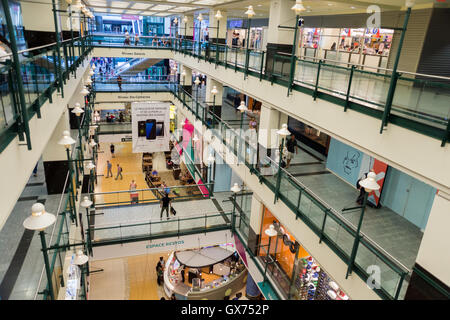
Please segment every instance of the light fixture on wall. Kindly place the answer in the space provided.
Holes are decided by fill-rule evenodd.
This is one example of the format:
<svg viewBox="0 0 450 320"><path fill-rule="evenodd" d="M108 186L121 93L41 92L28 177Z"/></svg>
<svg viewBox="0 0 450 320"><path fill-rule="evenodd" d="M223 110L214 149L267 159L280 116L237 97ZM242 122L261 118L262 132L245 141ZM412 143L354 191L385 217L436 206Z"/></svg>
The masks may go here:
<svg viewBox="0 0 450 320"><path fill-rule="evenodd" d="M80 92L80 94L84 95L82 96L87 96L89 94L89 90L85 87L87 86L83 86L83 88Z"/></svg>
<svg viewBox="0 0 450 320"><path fill-rule="evenodd" d="M252 5L251 4L248 8L248 10L244 13L249 17L247 18L252 18L255 14L255 12Z"/></svg>
<svg viewBox="0 0 450 320"><path fill-rule="evenodd" d="M223 18L223 17L220 10L217 10L217 12L215 16L216 19L219 20Z"/></svg>
<svg viewBox="0 0 450 320"><path fill-rule="evenodd" d="M242 189L240 188L238 183L234 183L233 187L230 189L234 194L235 194L241 191Z"/></svg>
<svg viewBox="0 0 450 320"><path fill-rule="evenodd" d="M39 231L40 236L45 268L47 277L49 291L51 299L53 300L55 299L53 286L52 283L52 275L50 269L50 267L44 230L56 222L56 216L52 214L45 211L45 206L41 203L35 203L31 208L31 216L25 219L23 223L23 227L28 230Z"/></svg>
<svg viewBox="0 0 450 320"><path fill-rule="evenodd" d="M74 106L76 107L72 110L72 114L73 112L78 118L83 112L84 114L84 110L81 108L79 103L78 103Z"/></svg>
<svg viewBox="0 0 450 320"><path fill-rule="evenodd" d="M290 9L294 10L298 15L301 12L306 10L307 9L303 6L302 1L303 0L296 0L296 4Z"/></svg>
<svg viewBox="0 0 450 320"><path fill-rule="evenodd" d="M241 101L240 105L237 109L242 113L245 113L243 112L248 111L248 109L244 101Z"/></svg>

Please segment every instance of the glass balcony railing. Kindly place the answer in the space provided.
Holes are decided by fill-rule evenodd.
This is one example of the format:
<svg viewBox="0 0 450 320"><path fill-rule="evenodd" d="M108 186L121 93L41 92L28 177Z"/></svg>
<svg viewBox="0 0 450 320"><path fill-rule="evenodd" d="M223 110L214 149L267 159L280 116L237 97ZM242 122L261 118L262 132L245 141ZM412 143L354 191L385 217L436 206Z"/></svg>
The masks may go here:
<svg viewBox="0 0 450 320"><path fill-rule="evenodd" d="M128 191L120 191L96 193L91 194L91 198L97 208L113 206L125 206L136 203L143 204L159 203L161 198L163 197L164 188L151 188L149 189L140 189L132 192ZM186 201L202 199L208 199L210 194L200 192L202 187L210 188L211 184L206 184L198 185L194 184L190 185L170 186L172 201Z"/></svg>
<svg viewBox="0 0 450 320"><path fill-rule="evenodd" d="M151 41L147 39L143 40L142 46L164 48L172 50L229 68L233 68L237 71L286 86L291 90L296 90L312 94L314 98L321 97L348 108L382 119L431 136L442 141L442 146L450 139L450 78L409 73L400 71L393 78L391 69L378 68L379 73L369 71L363 66L330 59L317 60L316 58L306 56L301 58L279 53L268 57L266 52L238 47L232 47L221 44L202 42L177 38L167 38L162 46L159 38ZM124 37L109 37L97 35L94 39L94 45L103 45L107 43L113 43L117 46L123 46ZM390 106L387 98L391 81L395 81L394 97Z"/></svg>
<svg viewBox="0 0 450 320"><path fill-rule="evenodd" d="M18 66L16 70L11 54L4 55L1 59L5 65L0 68L0 86L1 90L0 101L0 153L18 134L22 142L26 140L31 148L29 141L30 130L28 126L29 119L35 114L40 115L40 107L47 101L52 102L52 94L57 90L63 97L64 93L64 85L69 78L71 73L75 74L78 67L93 48L87 45L87 38L76 38L60 42L59 51L56 43L29 49L18 52ZM19 69L20 79L17 73Z"/></svg>
<svg viewBox="0 0 450 320"><path fill-rule="evenodd" d="M97 92L115 92L119 91L128 92L173 92L174 76L169 75L155 76L121 76L121 80L118 80L117 76L109 77L102 76L97 74L94 78L93 85L92 83L93 89Z"/></svg>
<svg viewBox="0 0 450 320"><path fill-rule="evenodd" d="M161 238L216 231L230 229L231 223L232 213L204 213L200 215L196 215L187 217L174 217L169 220L152 219L145 221L139 221L101 225L89 226L88 232L92 235L91 242L91 246L99 246L114 243L121 243L151 239Z"/></svg>
<svg viewBox="0 0 450 320"><path fill-rule="evenodd" d="M227 150L225 157L229 162L228 153L235 157L231 159L245 164L251 172L259 177L260 182L265 184L281 200L292 210L296 217L304 222L342 259L346 262L351 261L351 254L354 243L358 240L359 244L355 260L355 272L365 280L369 278L368 266L375 265L379 267L382 281L379 288L374 289L380 296L390 299L397 299L403 287L406 283L405 278L411 271L380 247L363 233L356 234L356 227L341 214L326 203L287 171L279 166L277 162L266 156L259 156L257 139L251 139L251 135L244 135L214 114L206 105L194 99L180 87L173 94L211 131L213 135L221 141Z"/></svg>

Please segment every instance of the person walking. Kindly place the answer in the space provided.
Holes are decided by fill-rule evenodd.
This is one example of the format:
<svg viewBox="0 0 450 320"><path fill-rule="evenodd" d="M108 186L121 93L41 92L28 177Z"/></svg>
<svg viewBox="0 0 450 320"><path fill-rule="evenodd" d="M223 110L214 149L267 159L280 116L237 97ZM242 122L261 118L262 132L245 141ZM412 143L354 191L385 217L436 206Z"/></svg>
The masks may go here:
<svg viewBox="0 0 450 320"><path fill-rule="evenodd" d="M37 177L38 164L40 163L36 163L36 165L33 171L33 176L36 177Z"/></svg>
<svg viewBox="0 0 450 320"><path fill-rule="evenodd" d="M161 286L163 282L163 269L161 265L160 267L159 263L156 267L157 278L157 282L159 286Z"/></svg>
<svg viewBox="0 0 450 320"><path fill-rule="evenodd" d="M290 138L287 142L286 145L288 153L287 156L287 164L286 169L289 168L290 164L291 161L294 156L294 152L296 154L298 154L298 147L297 142L294 135L292 134Z"/></svg>
<svg viewBox="0 0 450 320"><path fill-rule="evenodd" d="M117 81L119 88L119 90L122 91L122 77L119 75L118 74Z"/></svg>
<svg viewBox="0 0 450 320"><path fill-rule="evenodd" d="M122 173L122 169L120 165L118 163L117 166L117 175L115 179L116 180L118 180L119 174L122 181L123 178Z"/></svg>
<svg viewBox="0 0 450 320"><path fill-rule="evenodd" d="M131 204L138 203L138 193L136 191L137 187L137 183L136 185L135 180L132 180L130 184L130 192Z"/></svg>
<svg viewBox="0 0 450 320"><path fill-rule="evenodd" d="M138 46L139 40L139 35L137 34L135 34L135 39L134 37L135 42L135 46Z"/></svg>
<svg viewBox="0 0 450 320"><path fill-rule="evenodd" d="M116 157L114 156L115 148L114 144L111 143L110 148L110 150L112 158Z"/></svg>
<svg viewBox="0 0 450 320"><path fill-rule="evenodd" d="M107 161L107 174L106 178L110 177L109 176L113 177L112 170L112 165L110 161L108 159Z"/></svg>
<svg viewBox="0 0 450 320"><path fill-rule="evenodd" d="M169 217L169 207L171 200L167 193L164 193L164 197L161 200L160 204L161 208L160 219L162 219L163 213L165 211L166 211L167 219L171 219Z"/></svg>

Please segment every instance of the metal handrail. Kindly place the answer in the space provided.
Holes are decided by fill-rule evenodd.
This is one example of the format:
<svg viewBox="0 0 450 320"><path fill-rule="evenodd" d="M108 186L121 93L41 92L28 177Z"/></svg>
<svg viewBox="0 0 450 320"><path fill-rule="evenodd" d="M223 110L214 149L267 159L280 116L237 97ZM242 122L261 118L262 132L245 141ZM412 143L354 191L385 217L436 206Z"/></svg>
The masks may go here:
<svg viewBox="0 0 450 320"><path fill-rule="evenodd" d="M302 188L307 192L317 201L324 207L329 211L330 211L352 230L356 231L356 226L348 220L339 212L332 207L323 200L310 189L290 173L283 168L280 169L291 178L295 182ZM360 233L368 243L377 248L380 252L382 254L390 259L393 263L397 264L400 268L409 273L412 271L386 251L364 233L360 231ZM236 130L231 127L228 123L224 121L216 115L208 111L214 118L218 119L227 127L231 130L235 132ZM276 167L280 166L274 160L269 157L264 158L269 160L270 162L274 163Z"/></svg>
<svg viewBox="0 0 450 320"><path fill-rule="evenodd" d="M169 221L162 221L158 218L154 218L154 220L150 219L146 220L126 220L131 224L125 224L124 226L121 222L102 224L90 229L93 231L104 230L108 230L117 228L128 227L133 227L151 224L157 224L166 223ZM220 213L222 212L213 211L215 212L208 212L200 214L187 216L182 218L181 216L176 218L177 219L169 222L178 221L184 221L202 219L214 217L219 217L225 215L230 215L232 212L226 212Z"/></svg>
<svg viewBox="0 0 450 320"><path fill-rule="evenodd" d="M367 66L367 65L353 63L321 58L304 56L296 56L297 60L308 59L312 60L317 61L331 62L346 65L350 65L358 67L362 67L380 70L392 72L393 70L388 68L376 67ZM398 73L412 75L416 76L420 76L439 79L444 80L449 80L450 82L450 77L432 75L419 73L397 70ZM277 52L276 54L282 56L292 56L292 54L288 53L281 52Z"/></svg>
<svg viewBox="0 0 450 320"><path fill-rule="evenodd" d="M134 193L142 191L158 191L165 187L156 187L154 188L143 189L131 190L115 191L96 193L89 193L90 196L100 195L111 194L124 193L128 193L132 192ZM201 185L197 184L186 185L176 186L167 186L167 187L172 189L175 188L186 188L193 187L204 186L214 184L212 183L206 183Z"/></svg>

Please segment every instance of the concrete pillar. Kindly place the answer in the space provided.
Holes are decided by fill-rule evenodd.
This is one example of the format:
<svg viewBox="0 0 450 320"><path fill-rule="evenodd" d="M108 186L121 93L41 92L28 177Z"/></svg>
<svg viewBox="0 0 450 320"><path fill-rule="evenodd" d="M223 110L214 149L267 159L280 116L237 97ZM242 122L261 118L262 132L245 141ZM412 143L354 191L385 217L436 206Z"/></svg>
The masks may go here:
<svg viewBox="0 0 450 320"><path fill-rule="evenodd" d="M48 194L57 194L62 193L68 169L67 156L64 146L59 145L58 142L62 137L65 130L70 131L70 127L69 116L70 110L67 108L62 115L51 136L42 154L45 175L47 190ZM76 139L73 135L72 138Z"/></svg>
<svg viewBox="0 0 450 320"><path fill-rule="evenodd" d="M52 6L52 0L47 0L49 1L36 3L34 2L21 2L22 18L24 30L24 36L29 48L36 47L56 42L55 27Z"/></svg>
<svg viewBox="0 0 450 320"><path fill-rule="evenodd" d="M271 0L270 5L270 9L268 33L267 53L266 62L266 72L271 72L272 68L273 55L278 52L291 53L294 39L294 29L283 29L278 26L285 26L294 27L295 23L295 12L291 9L294 3L292 0Z"/></svg>
<svg viewBox="0 0 450 320"><path fill-rule="evenodd" d="M260 235L264 206L260 199L253 193L252 197L249 232L248 239L248 246L256 255L256 248L259 243L260 239Z"/></svg>
<svg viewBox="0 0 450 320"><path fill-rule="evenodd" d="M261 146L267 149L278 149L278 137L276 132L281 128L282 124L287 123L288 116L266 104L261 105L261 110L258 141Z"/></svg>
<svg viewBox="0 0 450 320"><path fill-rule="evenodd" d="M444 294L435 288L430 282L430 280L448 292L450 284L450 255L448 254L450 245L450 237L448 231L448 227L450 224L450 195L446 194L439 190L434 200L419 250L405 297L405 300L443 300L449 299Z"/></svg>
<svg viewBox="0 0 450 320"><path fill-rule="evenodd" d="M182 17L181 18L179 24L180 29L179 30L179 34L183 36L186 39L192 40L193 39L194 31L194 16L192 15L186 15ZM184 22L184 18L187 17L187 22Z"/></svg>
<svg viewBox="0 0 450 320"><path fill-rule="evenodd" d="M209 77L207 81L206 88L205 99L208 104L208 105L212 107L214 101L214 106L213 112L219 117L221 117L221 109L223 98L223 84ZM215 96L214 100L214 96L211 92L214 86L216 86L218 92Z"/></svg>
<svg viewBox="0 0 450 320"><path fill-rule="evenodd" d="M183 81L183 77L180 78L180 83L189 94L192 94L192 69L184 65L182 65L181 69L181 73L185 72L186 75Z"/></svg>
<svg viewBox="0 0 450 320"><path fill-rule="evenodd" d="M210 10L209 15L209 38L212 43L216 43L216 39L219 38L218 43L221 44L225 44L226 40L227 32L227 12L225 11L220 10L221 12L222 18L219 20L215 17L217 12L217 8L216 10L215 8Z"/></svg>

